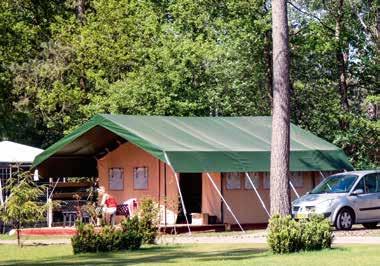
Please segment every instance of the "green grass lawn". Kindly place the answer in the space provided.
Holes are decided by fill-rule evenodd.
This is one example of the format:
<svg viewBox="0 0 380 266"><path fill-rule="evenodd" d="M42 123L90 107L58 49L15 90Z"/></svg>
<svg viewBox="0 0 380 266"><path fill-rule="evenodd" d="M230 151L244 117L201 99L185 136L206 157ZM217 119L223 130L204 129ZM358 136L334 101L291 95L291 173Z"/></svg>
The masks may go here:
<svg viewBox="0 0 380 266"><path fill-rule="evenodd" d="M304 252L288 255L274 255L270 253L265 245L241 244L201 244L195 245L186 245L148 246L138 251L130 252L120 252L96 254L92 254L72 255L71 245L31 246L20 248L14 245L0 245L0 265L7 265L111 265L215 265L222 266L227 265L270 265L380 265L379 246L373 245L362 245L339 247L333 249L316 252Z"/></svg>

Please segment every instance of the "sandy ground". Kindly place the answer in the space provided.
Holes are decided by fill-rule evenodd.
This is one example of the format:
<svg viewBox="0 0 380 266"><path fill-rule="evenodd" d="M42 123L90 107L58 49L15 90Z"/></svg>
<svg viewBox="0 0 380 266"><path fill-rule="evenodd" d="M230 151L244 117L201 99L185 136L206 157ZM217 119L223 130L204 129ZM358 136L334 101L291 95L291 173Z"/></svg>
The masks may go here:
<svg viewBox="0 0 380 266"><path fill-rule="evenodd" d="M204 233L183 234L172 236L174 235L164 235L158 238L158 244L195 244L232 243L241 243L264 244L266 243L266 230L257 230L255 231L249 231L245 233L239 232ZM334 244L380 244L380 229L368 230L364 229L361 227L355 227L350 231L334 231ZM34 239L23 239L23 245L40 245L63 244L70 244L70 237L64 238ZM0 244L17 244L16 240L0 240Z"/></svg>
<svg viewBox="0 0 380 266"><path fill-rule="evenodd" d="M158 243L167 244L192 244L196 243L203 244L226 243L230 244L237 243L266 244L266 237L262 236L250 236L252 235L247 236L241 235L243 236L234 236L214 237L208 236L210 237L199 237L195 236L181 237L165 237L159 240ZM335 236L334 239L333 244L380 244L380 237L366 236Z"/></svg>

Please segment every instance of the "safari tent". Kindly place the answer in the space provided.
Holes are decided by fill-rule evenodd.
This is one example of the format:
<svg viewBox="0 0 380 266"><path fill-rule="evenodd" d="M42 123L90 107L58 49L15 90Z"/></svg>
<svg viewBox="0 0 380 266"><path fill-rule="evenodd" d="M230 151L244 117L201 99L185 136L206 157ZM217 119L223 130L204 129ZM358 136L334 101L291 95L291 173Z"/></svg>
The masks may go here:
<svg viewBox="0 0 380 266"><path fill-rule="evenodd" d="M0 204L3 204L5 199L6 193L3 188L6 184L8 179L12 177L12 173L19 169L28 170L31 166L35 157L44 150L37 148L25 145L10 141L1 141L0 144Z"/></svg>
<svg viewBox="0 0 380 266"><path fill-rule="evenodd" d="M163 225L185 222L203 224L211 223L250 224L262 224L267 222L268 215L265 209L269 209L269 179L271 127L271 117L179 117L112 115L96 115L86 123L47 149L35 158L34 165L42 177L75 176L98 177L101 185L120 202L133 198L141 199L145 197L153 198L160 206L161 212L160 220ZM293 198L309 190L318 183L323 172L332 171L350 170L352 167L343 151L330 143L292 124L291 131L290 177ZM190 219L193 212L194 219Z"/></svg>

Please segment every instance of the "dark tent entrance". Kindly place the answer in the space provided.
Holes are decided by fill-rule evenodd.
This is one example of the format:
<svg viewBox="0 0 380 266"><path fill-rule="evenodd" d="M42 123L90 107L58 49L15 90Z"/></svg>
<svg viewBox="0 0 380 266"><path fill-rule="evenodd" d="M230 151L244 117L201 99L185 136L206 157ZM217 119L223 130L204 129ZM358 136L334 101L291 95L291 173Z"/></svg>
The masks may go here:
<svg viewBox="0 0 380 266"><path fill-rule="evenodd" d="M180 189L181 189L184 202L187 212L188 219L191 224L192 221L191 213L202 213L202 173L180 173ZM186 221L182 208L180 207L178 216L177 223L186 223Z"/></svg>

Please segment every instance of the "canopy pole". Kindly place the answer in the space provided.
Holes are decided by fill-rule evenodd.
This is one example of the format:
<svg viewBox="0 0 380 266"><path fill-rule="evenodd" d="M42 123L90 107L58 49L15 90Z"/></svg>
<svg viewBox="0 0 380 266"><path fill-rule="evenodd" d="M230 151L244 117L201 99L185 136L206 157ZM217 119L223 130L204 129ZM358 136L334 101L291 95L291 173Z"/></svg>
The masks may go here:
<svg viewBox="0 0 380 266"><path fill-rule="evenodd" d="M3 206L4 204L3 194L2 181L2 175L0 178L0 205Z"/></svg>
<svg viewBox="0 0 380 266"><path fill-rule="evenodd" d="M170 161L165 151L164 154L165 159L172 170L174 174L178 190L180 197L180 199L184 214L186 221L186 222L188 229L189 235L191 235L191 232L187 215L187 213L183 198L179 183L179 182L177 174L172 166Z"/></svg>
<svg viewBox="0 0 380 266"><path fill-rule="evenodd" d="M301 198L300 197L295 188L290 180L289 179L289 183L292 189L297 197L297 198Z"/></svg>
<svg viewBox="0 0 380 266"><path fill-rule="evenodd" d="M210 181L217 192L226 206L228 210L231 214L239 226L239 227L244 234L245 232L235 215L230 207L219 190L216 185L214 181L208 172L206 173Z"/></svg>
<svg viewBox="0 0 380 266"><path fill-rule="evenodd" d="M247 172L245 172L245 174L254 190L263 208L267 214L270 219L271 216L268 210L265 205L265 204L260 195L258 191L251 178Z"/></svg>
<svg viewBox="0 0 380 266"><path fill-rule="evenodd" d="M325 175L321 172L323 171L319 171L319 172L323 179L326 179Z"/></svg>
<svg viewBox="0 0 380 266"><path fill-rule="evenodd" d="M56 187L58 182L59 182L60 178L60 176L55 183L55 184L50 194L50 196L48 196L48 199L51 199Z"/></svg>

